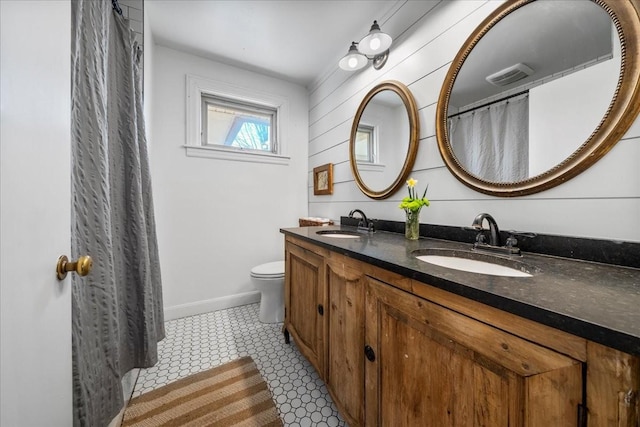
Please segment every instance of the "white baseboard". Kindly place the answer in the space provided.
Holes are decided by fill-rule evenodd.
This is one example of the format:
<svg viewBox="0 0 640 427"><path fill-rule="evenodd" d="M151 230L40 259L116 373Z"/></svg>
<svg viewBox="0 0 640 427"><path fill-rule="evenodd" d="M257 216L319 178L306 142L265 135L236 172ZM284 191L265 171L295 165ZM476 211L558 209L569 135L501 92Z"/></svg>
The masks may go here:
<svg viewBox="0 0 640 427"><path fill-rule="evenodd" d="M165 321L196 315L219 310L259 302L260 300L260 291L254 291L232 295L191 303L168 307L164 307L164 315Z"/></svg>

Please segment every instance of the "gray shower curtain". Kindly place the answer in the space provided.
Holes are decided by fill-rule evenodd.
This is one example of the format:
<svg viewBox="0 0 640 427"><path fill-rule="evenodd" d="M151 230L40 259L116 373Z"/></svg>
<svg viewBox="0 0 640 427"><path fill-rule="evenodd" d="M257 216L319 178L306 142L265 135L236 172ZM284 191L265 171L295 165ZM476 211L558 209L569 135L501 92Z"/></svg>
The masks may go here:
<svg viewBox="0 0 640 427"><path fill-rule="evenodd" d="M133 368L153 366L157 360L157 342L164 337L164 329L160 272L154 220L149 165L142 110L140 51L134 40L127 21L113 11L109 0L73 0L72 5L72 231L72 256L89 254L94 260L93 271L83 279L74 275L72 286L72 321L74 426L106 426L123 407L122 375Z"/></svg>

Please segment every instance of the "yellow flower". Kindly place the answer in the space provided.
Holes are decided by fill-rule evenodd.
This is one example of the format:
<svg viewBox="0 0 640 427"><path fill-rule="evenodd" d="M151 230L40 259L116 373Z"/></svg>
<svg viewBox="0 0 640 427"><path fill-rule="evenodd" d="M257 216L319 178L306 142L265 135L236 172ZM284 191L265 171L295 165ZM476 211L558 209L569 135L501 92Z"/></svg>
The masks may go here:
<svg viewBox="0 0 640 427"><path fill-rule="evenodd" d="M423 206L429 206L430 204L429 200L426 197L428 186L426 187L424 192L422 198L418 198L416 194L415 185L419 182L411 177L410 179L406 181L408 188L408 196L403 199L399 207L407 212L419 212Z"/></svg>

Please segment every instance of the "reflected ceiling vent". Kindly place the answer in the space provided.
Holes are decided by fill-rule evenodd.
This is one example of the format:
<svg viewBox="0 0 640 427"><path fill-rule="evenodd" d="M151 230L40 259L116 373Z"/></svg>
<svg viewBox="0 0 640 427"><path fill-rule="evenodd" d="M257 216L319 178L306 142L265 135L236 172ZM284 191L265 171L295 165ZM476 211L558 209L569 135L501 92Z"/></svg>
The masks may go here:
<svg viewBox="0 0 640 427"><path fill-rule="evenodd" d="M497 72L486 77L486 80L490 83L496 86L505 86L512 83L525 78L530 75L534 72L531 68L521 63L516 64L511 66Z"/></svg>

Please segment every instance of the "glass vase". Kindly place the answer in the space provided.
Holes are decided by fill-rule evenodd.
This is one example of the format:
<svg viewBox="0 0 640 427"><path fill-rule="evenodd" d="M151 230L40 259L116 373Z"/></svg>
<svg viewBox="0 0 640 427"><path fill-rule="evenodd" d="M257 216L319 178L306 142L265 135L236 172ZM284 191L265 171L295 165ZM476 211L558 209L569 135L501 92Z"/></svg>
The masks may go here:
<svg viewBox="0 0 640 427"><path fill-rule="evenodd" d="M407 214L405 225L405 237L410 240L417 240L419 237L419 231L420 225L419 221L420 211L414 211L406 210L406 216Z"/></svg>

